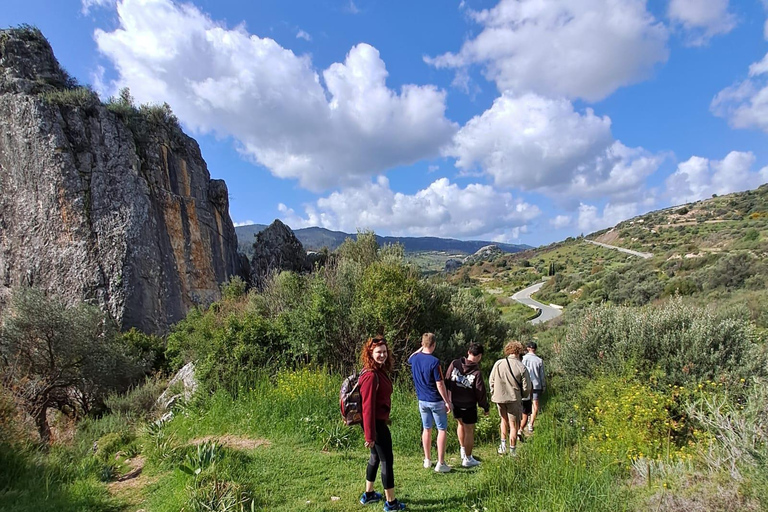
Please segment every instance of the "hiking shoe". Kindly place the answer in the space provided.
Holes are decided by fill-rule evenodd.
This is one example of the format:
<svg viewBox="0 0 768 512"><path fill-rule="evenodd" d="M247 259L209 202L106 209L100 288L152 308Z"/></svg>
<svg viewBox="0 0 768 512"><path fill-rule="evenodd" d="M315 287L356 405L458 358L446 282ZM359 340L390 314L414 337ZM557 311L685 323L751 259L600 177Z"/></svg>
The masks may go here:
<svg viewBox="0 0 768 512"><path fill-rule="evenodd" d="M365 492L361 495L360 500L359 500L361 504L365 505L369 503L379 502L382 498L382 494L374 491L371 495Z"/></svg>
<svg viewBox="0 0 768 512"><path fill-rule="evenodd" d="M505 443L501 443L503 444L500 444L497 450L497 453L501 455L503 455L507 453L507 447Z"/></svg>
<svg viewBox="0 0 768 512"><path fill-rule="evenodd" d="M435 472L442 473L446 473L451 471L451 467L444 463L442 463L438 462L435 466Z"/></svg>
<svg viewBox="0 0 768 512"><path fill-rule="evenodd" d="M468 468L477 466L481 463L472 456L469 456L462 461L462 466Z"/></svg>
<svg viewBox="0 0 768 512"><path fill-rule="evenodd" d="M390 502L385 501L384 504L383 509L385 512L392 511L404 510L406 508L405 504L400 502L396 499L395 501L390 503Z"/></svg>
<svg viewBox="0 0 768 512"><path fill-rule="evenodd" d="M423 467L428 469L429 468L431 467L431 463L432 464L430 459L425 458L423 462Z"/></svg>

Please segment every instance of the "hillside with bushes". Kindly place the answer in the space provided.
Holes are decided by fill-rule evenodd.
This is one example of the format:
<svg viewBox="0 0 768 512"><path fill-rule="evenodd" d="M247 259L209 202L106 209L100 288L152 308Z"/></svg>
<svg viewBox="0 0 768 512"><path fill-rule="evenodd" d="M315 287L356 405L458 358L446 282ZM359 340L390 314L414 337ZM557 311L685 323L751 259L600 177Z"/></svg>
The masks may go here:
<svg viewBox="0 0 768 512"><path fill-rule="evenodd" d="M768 300L768 184L755 190L727 195L646 214L620 223L615 227L580 238L570 238L562 242L513 255L503 255L460 268L451 278L452 282L478 285L488 290L503 291L503 296L542 279L549 279L535 298L540 301L577 308L607 302L614 304L639 306L674 295L687 296L701 303L744 304L753 320L763 327L768 326L768 319L761 304ZM585 239L652 254L651 258L645 259L586 243Z"/></svg>
<svg viewBox="0 0 768 512"><path fill-rule="evenodd" d="M465 511L536 510L611 511L765 510L768 506L768 412L768 338L763 245L767 235L758 201L718 237L718 246L688 247L702 232L664 250L634 242L625 246L655 254L643 259L573 239L516 255L495 254L465 266L449 277L424 275L408 263L401 245L380 245L372 232L346 241L312 272L273 274L259 291L236 278L222 286L220 302L195 308L163 339L136 332L118 333L79 310L32 291L19 290L0 327L2 389L0 407L0 509L9 511L184 510L359 510L367 454L360 429L342 424L337 398L341 381L358 363L360 343L373 333L385 334L396 356L392 419L398 497L415 510ZM475 469L460 468L454 420L450 419L447 461L455 470L441 475L422 468L421 422L406 360L424 331L436 332L443 369L474 340L487 348L481 367L486 376L508 339L537 340L550 379L534 434L521 444L516 458L497 455L499 419L495 411L477 422L475 456L483 463ZM74 375L63 388L90 393L88 409L76 401L49 403L50 443L35 433L29 390L49 377L24 361L25 347L66 338L76 340L78 349L55 358ZM548 324L532 326L529 308L511 303L507 296L544 276L550 279L539 295L566 305L565 314ZM193 361L199 386L189 399L176 387L170 416L155 405L171 374ZM82 366L84 350L93 354L93 339L108 339L98 367ZM117 360L134 372L114 380ZM625 223L630 230L650 222L647 216ZM23 309L32 296L39 309ZM726 222L705 223L707 231ZM676 226L686 232L701 225ZM741 200L726 196L712 201Z"/></svg>

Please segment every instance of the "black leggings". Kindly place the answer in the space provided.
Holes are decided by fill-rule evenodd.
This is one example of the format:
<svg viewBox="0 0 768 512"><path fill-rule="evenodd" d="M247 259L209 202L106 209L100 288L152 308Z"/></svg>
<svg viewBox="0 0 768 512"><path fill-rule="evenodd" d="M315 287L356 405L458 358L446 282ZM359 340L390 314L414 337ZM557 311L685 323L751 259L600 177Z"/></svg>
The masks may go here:
<svg viewBox="0 0 768 512"><path fill-rule="evenodd" d="M393 452L391 435L387 425L384 421L376 420L375 424L376 432L376 441L373 447L371 447L371 453L366 472L366 480L374 483L379 466L381 464L381 479L384 489L390 489L394 487L394 477L392 468L393 464Z"/></svg>

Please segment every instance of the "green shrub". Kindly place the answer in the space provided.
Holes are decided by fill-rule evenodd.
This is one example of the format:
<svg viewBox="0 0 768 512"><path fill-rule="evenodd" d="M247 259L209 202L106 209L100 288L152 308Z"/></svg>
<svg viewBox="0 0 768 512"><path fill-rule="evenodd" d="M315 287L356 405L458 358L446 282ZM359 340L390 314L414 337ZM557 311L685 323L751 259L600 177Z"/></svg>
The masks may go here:
<svg viewBox="0 0 768 512"><path fill-rule="evenodd" d="M687 394L682 388L671 388L661 391L654 390L651 386L637 382L632 378L602 376L597 378L586 380L576 395L574 407L580 419L579 424L585 427L585 435L594 450L617 459L633 460L644 457L655 458L661 456L686 459L691 456L687 443L690 439L690 427L680 419L678 412Z"/></svg>
<svg viewBox="0 0 768 512"><path fill-rule="evenodd" d="M740 378L765 374L768 370L764 347L766 339L749 322L744 312L698 307L677 297L657 305L640 308L621 307L608 304L586 308L571 324L553 362L566 375L591 377L605 372L623 376L627 370L637 370L640 378L658 377L658 385L662 388L672 385L685 385L707 381L738 382Z"/></svg>
<svg viewBox="0 0 768 512"><path fill-rule="evenodd" d="M47 91L42 94L42 98L46 103L74 108L79 108L89 110L94 109L101 104L97 94L93 90L88 87L74 87L76 88L58 89Z"/></svg>
<svg viewBox="0 0 768 512"><path fill-rule="evenodd" d="M238 313L234 311L226 311L220 314L213 307L205 311L193 309L186 318L174 326L173 330L168 339L168 353L175 365L180 366L190 361L196 361L196 375L202 384L211 389L223 387L236 394L240 380L246 380L261 368L277 365L284 359L286 347L284 333L277 323L252 312Z"/></svg>
<svg viewBox="0 0 768 512"><path fill-rule="evenodd" d="M247 290L247 283L239 276L233 276L228 280L220 285L222 300L235 300L239 299L245 295Z"/></svg>
<svg viewBox="0 0 768 512"><path fill-rule="evenodd" d="M105 400L105 404L111 413L115 413L127 416L139 417L139 418L148 416L153 409L157 399L162 393L165 387L166 381L158 377L147 377L144 383L135 387L124 394L109 394Z"/></svg>

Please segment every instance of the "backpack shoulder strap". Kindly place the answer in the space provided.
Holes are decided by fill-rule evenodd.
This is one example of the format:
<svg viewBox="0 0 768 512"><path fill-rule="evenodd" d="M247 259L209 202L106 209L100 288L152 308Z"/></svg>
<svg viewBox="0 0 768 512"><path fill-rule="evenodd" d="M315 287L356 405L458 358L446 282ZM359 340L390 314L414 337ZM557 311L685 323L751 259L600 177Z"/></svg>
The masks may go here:
<svg viewBox="0 0 768 512"><path fill-rule="evenodd" d="M521 381L516 378L510 364L508 356L505 359L507 363L510 373L513 379L517 384L518 385L518 389L522 392L522 385Z"/></svg>

